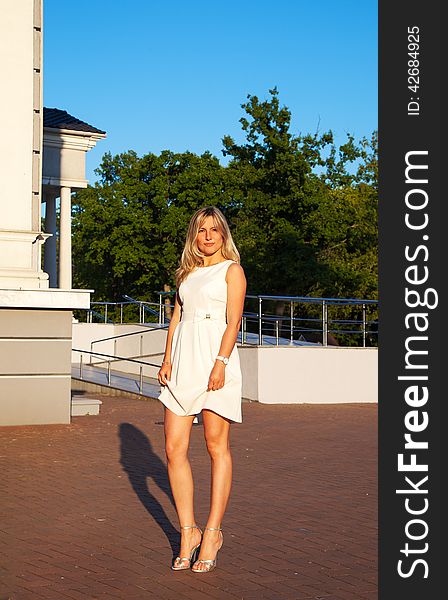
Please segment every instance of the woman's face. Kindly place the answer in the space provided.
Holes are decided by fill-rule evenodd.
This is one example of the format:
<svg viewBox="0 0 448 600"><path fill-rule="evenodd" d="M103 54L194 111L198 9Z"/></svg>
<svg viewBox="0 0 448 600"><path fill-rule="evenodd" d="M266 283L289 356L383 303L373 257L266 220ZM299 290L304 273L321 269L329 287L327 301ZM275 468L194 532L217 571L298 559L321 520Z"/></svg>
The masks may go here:
<svg viewBox="0 0 448 600"><path fill-rule="evenodd" d="M197 244L200 251L207 256L211 256L217 252L220 252L224 240L218 228L216 227L212 216L208 216L200 226L197 237Z"/></svg>

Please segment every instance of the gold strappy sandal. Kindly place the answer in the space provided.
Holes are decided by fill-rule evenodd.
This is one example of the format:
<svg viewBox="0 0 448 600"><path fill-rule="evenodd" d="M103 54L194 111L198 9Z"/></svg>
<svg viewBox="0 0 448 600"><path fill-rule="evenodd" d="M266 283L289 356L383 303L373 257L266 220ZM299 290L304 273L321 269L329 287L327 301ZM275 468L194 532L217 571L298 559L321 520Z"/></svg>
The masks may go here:
<svg viewBox="0 0 448 600"><path fill-rule="evenodd" d="M189 557L183 557L177 556L171 568L173 570L185 570L190 568L192 562L194 557L197 553L199 549L202 542L202 538L200 543L192 548L191 552ZM197 528L200 532L202 537L203 533L202 530L196 525L192 525L190 526L181 526L181 529ZM187 565L184 564L184 561L188 561Z"/></svg>
<svg viewBox="0 0 448 600"><path fill-rule="evenodd" d="M192 572L199 573L205 572L209 572L215 569L217 562L217 555L223 544L223 535L221 532L221 544L218 549L216 554L215 559L197 559L194 563L192 569L191 567ZM204 569L194 569L194 565L199 564L202 563L208 567ZM221 527L216 528L210 527L206 527L205 530L213 530L222 531Z"/></svg>

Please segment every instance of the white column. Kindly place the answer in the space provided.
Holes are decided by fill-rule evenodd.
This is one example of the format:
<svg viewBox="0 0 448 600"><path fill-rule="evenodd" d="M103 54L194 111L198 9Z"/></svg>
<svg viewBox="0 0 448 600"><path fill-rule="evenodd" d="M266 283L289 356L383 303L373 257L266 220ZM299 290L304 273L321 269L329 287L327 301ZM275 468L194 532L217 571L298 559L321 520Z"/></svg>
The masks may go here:
<svg viewBox="0 0 448 600"><path fill-rule="evenodd" d="M52 288L57 288L57 278L56 255L56 196L46 191L45 196L46 211L45 212L45 232L53 235L47 239L44 246L44 270L49 276L49 286Z"/></svg>
<svg viewBox="0 0 448 600"><path fill-rule="evenodd" d="M59 249L59 289L71 289L72 285L71 245L71 188L67 187L61 187L60 200L60 226Z"/></svg>

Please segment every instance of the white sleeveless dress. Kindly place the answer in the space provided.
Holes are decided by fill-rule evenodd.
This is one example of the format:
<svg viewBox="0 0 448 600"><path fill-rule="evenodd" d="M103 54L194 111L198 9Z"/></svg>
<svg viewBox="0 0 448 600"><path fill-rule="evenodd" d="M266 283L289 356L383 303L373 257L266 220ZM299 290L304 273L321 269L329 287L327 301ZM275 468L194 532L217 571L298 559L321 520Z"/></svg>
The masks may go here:
<svg viewBox="0 0 448 600"><path fill-rule="evenodd" d="M228 259L207 267L197 267L181 283L178 290L181 303L181 318L173 334L171 357L172 366L170 380L163 386L158 398L165 406L176 414L182 416L199 414L205 407L234 422L242 422L241 402L242 394L242 376L238 351L236 343L229 357L229 363L224 367L225 383L221 389L207 391L208 380L220 348L222 337L226 328L227 285L225 279L227 270L234 260Z"/></svg>

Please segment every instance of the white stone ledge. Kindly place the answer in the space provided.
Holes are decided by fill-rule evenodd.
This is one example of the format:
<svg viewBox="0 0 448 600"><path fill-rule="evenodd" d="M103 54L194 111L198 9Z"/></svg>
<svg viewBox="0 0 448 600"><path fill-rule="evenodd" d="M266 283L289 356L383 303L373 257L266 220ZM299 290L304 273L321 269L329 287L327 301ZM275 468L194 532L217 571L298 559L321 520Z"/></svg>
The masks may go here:
<svg viewBox="0 0 448 600"><path fill-rule="evenodd" d="M22 289L0 289L0 308L46 309L64 310L85 309L90 309L90 295L95 290L60 289L56 288L48 288L44 289L34 289L30 290Z"/></svg>

